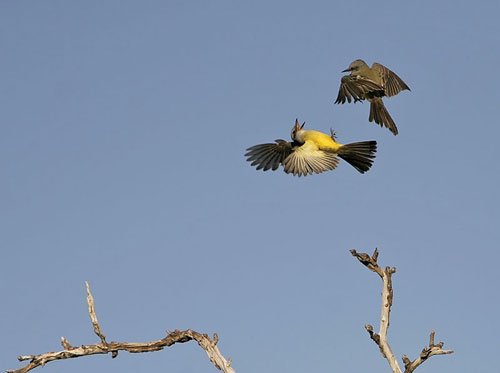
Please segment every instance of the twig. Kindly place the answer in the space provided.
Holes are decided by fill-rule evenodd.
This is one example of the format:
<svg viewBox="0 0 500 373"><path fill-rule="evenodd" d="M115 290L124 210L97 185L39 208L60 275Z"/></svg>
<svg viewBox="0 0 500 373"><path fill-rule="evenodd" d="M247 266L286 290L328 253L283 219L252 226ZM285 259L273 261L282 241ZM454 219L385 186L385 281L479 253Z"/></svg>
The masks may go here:
<svg viewBox="0 0 500 373"><path fill-rule="evenodd" d="M405 369L404 373L411 373L419 366L430 357L436 355L450 354L453 353L453 350L443 350L442 348L444 344L442 341L437 344L434 343L435 335L435 331L431 331L429 341L429 346L424 347L420 354L416 359L412 361L405 355L403 355L403 361L405 365Z"/></svg>
<svg viewBox="0 0 500 373"><path fill-rule="evenodd" d="M396 268L392 267L386 267L382 269L377 262L379 252L376 248L371 257L366 253L359 253L352 249L351 254L370 270L378 274L381 278L383 283L379 333L375 333L371 324L364 325L370 337L378 346L384 358L388 361L393 373L403 373L395 356L389 344L387 337L388 330L390 323L390 314L393 301L392 275L396 272ZM443 342L434 345L434 330L430 337L429 346L424 348L419 357L412 361L404 354L402 360L405 365L405 369L404 373L411 373L420 365L431 356L454 353L452 350L442 350Z"/></svg>
<svg viewBox="0 0 500 373"><path fill-rule="evenodd" d="M25 373L37 367L42 366L51 361L68 359L99 354L106 354L111 353L113 358L117 356L119 351L126 351L130 353L138 353L159 351L166 347L169 347L177 343L184 343L194 340L207 354L213 365L224 373L236 373L231 366L231 361L225 358L221 353L217 345L218 341L218 337L215 333L212 339L206 334L199 333L190 329L182 331L176 330L172 332L168 332L166 336L159 340L148 342L106 342L105 337L100 328L95 311L93 298L88 284L86 282L88 310L95 333L99 336L101 343L73 347L66 338L62 337L61 342L64 350L56 352L49 352L37 355L27 355L18 357L19 361L31 360L28 364L21 368L14 370L8 370L7 373Z"/></svg>
<svg viewBox="0 0 500 373"><path fill-rule="evenodd" d="M87 281L85 282L86 286L87 298L88 310L92 325L93 325L93 329L95 333L100 339L103 345L107 345L105 337L100 328L95 310L94 301L93 297L91 293L89 284Z"/></svg>

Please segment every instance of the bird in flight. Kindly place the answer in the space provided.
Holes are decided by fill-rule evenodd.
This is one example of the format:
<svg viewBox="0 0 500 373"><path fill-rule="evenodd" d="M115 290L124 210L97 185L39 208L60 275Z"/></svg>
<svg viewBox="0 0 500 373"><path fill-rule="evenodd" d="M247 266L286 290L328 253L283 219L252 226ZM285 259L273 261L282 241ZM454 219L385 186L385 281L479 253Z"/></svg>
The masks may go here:
<svg viewBox="0 0 500 373"><path fill-rule="evenodd" d="M320 173L335 169L339 162L338 157L346 161L362 174L368 171L373 163L377 147L376 141L366 141L347 144L342 144L336 141L336 137L334 131L329 135L319 131L303 129L305 122L301 125L297 119L291 133L292 142L280 139L272 143L260 144L248 148L245 155L252 166L256 166L256 170L277 170L281 164L286 172L298 177L316 173Z"/></svg>
<svg viewBox="0 0 500 373"><path fill-rule="evenodd" d="M373 63L371 69L362 59L357 59L350 64L348 68L342 71L351 73L342 77L340 86L337 98L335 104L343 104L347 101L348 103L366 100L370 101L370 107L369 122L374 121L381 126L388 128L394 135L398 135L398 130L394 121L385 107L381 97L390 97L395 95L404 90L411 90L402 79L386 67L378 63Z"/></svg>

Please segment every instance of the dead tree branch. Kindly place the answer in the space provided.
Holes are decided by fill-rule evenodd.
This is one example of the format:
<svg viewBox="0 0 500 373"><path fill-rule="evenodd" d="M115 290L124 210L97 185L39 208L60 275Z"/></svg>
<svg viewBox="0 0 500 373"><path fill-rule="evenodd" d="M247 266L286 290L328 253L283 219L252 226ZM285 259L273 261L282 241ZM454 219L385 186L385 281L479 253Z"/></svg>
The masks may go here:
<svg viewBox="0 0 500 373"><path fill-rule="evenodd" d="M453 353L453 350L443 350L442 348L445 342L440 342L436 344L434 343L435 335L435 331L430 332L429 345L423 348L423 349L418 357L412 361L405 355L403 355L403 361L405 365L405 369L404 373L411 373L419 366L430 357L436 355L450 354Z"/></svg>
<svg viewBox="0 0 500 373"><path fill-rule="evenodd" d="M29 363L23 367L15 370L8 370L7 373L25 373L33 369L52 361L68 359L99 354L106 354L111 353L112 358L116 357L119 351L126 351L130 353L138 353L159 351L166 347L169 347L177 343L184 343L194 340L207 354L213 365L224 373L236 373L231 366L231 361L224 358L217 345L218 341L218 337L215 333L212 339L206 334L202 334L189 329L183 331L177 330L170 332L163 338L159 340L148 342L106 342L106 339L100 328L97 318L94 305L94 300L89 285L86 281L88 310L95 334L100 338L100 343L88 345L82 345L78 347L73 347L66 338L61 337L61 343L64 350L56 352L49 352L37 355L18 356L18 361L29 361Z"/></svg>
<svg viewBox="0 0 500 373"><path fill-rule="evenodd" d="M390 323L390 314L393 301L392 275L396 272L396 268L392 267L386 267L382 269L377 262L379 252L376 248L371 256L366 253L359 253L354 249L349 252L355 257L366 267L380 276L383 283L379 333L375 333L372 325L368 324L364 326L370 337L378 346L384 358L388 361L393 373L403 373L395 356L389 344L387 337L388 330ZM452 354L453 350L443 350L443 342L436 344L434 342L435 333L433 330L430 335L430 341L428 346L423 349L418 358L412 361L404 354L402 359L405 366L404 373L411 373L426 360L434 355Z"/></svg>

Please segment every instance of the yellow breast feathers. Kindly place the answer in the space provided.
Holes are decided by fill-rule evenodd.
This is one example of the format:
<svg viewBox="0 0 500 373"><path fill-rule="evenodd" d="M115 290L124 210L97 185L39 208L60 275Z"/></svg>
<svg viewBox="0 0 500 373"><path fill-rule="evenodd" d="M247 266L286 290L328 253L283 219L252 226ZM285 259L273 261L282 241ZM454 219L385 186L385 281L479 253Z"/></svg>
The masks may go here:
<svg viewBox="0 0 500 373"><path fill-rule="evenodd" d="M302 137L301 135L303 141L311 141L317 145L318 149L323 150L329 150L337 152L341 145L333 140L331 136L321 132L313 130L304 130Z"/></svg>

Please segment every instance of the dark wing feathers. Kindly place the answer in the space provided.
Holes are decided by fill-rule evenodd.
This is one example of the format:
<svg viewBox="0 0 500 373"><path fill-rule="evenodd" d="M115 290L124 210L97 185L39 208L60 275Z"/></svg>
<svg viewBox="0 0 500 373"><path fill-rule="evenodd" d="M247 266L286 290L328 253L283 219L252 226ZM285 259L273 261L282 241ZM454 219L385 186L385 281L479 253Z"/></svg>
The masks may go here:
<svg viewBox="0 0 500 373"><path fill-rule="evenodd" d="M376 96L383 95L384 89L378 84L369 79L362 77L358 75L355 76L351 75L346 75L341 78L341 82L337 98L335 102L337 104L344 104L347 100L350 104L352 100L353 102L361 101L367 98L367 95Z"/></svg>
<svg viewBox="0 0 500 373"><path fill-rule="evenodd" d="M274 140L277 142L256 145L248 148L245 155L252 166L255 166L257 170L277 170L280 165L283 165L285 173L290 173L296 176L304 176L315 173L321 173L336 168L339 161L335 153L319 150L316 145L307 141L301 145L283 140Z"/></svg>
<svg viewBox="0 0 500 373"><path fill-rule="evenodd" d="M283 161L292 151L292 143L279 139L274 143L269 143L256 145L247 149L247 153L245 155L252 166L257 166L256 169L266 171L270 169L274 171L278 168Z"/></svg>
<svg viewBox="0 0 500 373"><path fill-rule="evenodd" d="M381 78L384 87L385 95L389 97L393 96L404 90L411 90L402 79L396 74L392 71L386 67L378 63L373 63L372 68L377 71Z"/></svg>

